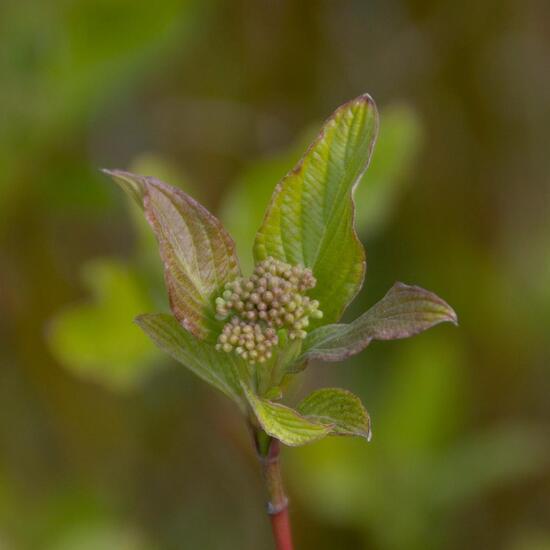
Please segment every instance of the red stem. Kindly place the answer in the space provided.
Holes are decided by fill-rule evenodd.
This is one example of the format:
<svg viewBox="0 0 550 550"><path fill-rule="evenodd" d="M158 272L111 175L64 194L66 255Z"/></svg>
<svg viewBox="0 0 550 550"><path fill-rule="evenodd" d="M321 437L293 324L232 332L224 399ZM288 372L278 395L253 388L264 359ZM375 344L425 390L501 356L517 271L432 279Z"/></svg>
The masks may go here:
<svg viewBox="0 0 550 550"><path fill-rule="evenodd" d="M293 550L293 545L288 510L288 500L284 491L280 466L280 444L278 440L270 437L258 430L255 434L256 445L268 494L268 513L270 516L273 534L276 546L276 550Z"/></svg>
<svg viewBox="0 0 550 550"><path fill-rule="evenodd" d="M271 521L273 534L277 550L293 550L292 536L290 526L288 510L288 506L285 509L276 514L271 514Z"/></svg>

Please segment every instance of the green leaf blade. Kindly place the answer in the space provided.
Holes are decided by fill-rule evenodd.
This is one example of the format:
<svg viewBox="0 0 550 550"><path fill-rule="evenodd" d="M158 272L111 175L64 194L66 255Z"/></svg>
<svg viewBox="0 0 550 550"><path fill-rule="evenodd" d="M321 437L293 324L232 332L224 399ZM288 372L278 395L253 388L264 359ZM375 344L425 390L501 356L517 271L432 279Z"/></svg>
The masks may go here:
<svg viewBox="0 0 550 550"><path fill-rule="evenodd" d="M242 397L241 380L249 377L248 367L245 362L235 356L218 352L213 345L207 342L198 340L183 328L173 316L168 314L144 314L139 316L135 320L138 325L149 337L157 347L185 366L200 378L216 388L244 408L244 401Z"/></svg>
<svg viewBox="0 0 550 550"><path fill-rule="evenodd" d="M245 395L259 422L264 431L269 435L278 439L283 443L289 446L299 446L319 440L329 434L332 428L331 424L325 424L307 419L291 408L281 404L272 402L257 396L249 389L245 387Z"/></svg>
<svg viewBox="0 0 550 550"><path fill-rule="evenodd" d="M166 184L152 177L144 177L121 171L106 171L135 200L142 205L147 219L157 238L161 257L164 263L165 279L172 311L180 323L197 338L204 339L211 337L216 323L215 316L214 299L226 283L241 275L233 241L217 218L196 201L179 189Z"/></svg>
<svg viewBox="0 0 550 550"><path fill-rule="evenodd" d="M361 351L373 340L389 340L406 338L415 335L443 322L457 323L456 313L446 302L433 293L419 287L396 283L379 302L350 324L334 324L321 327L311 332L305 340L302 353L297 362L314 359L325 361L340 361Z"/></svg>
<svg viewBox="0 0 550 550"><path fill-rule="evenodd" d="M299 404L298 411L307 418L321 422L332 424L331 435L349 435L363 437L369 442L372 434L370 417L359 398L349 391L338 388L323 388L312 393Z"/></svg>
<svg viewBox="0 0 550 550"><path fill-rule="evenodd" d="M294 265L301 265L311 268L317 280L317 285L310 294L321 303L325 322L336 322L361 287L365 271L365 254L354 228L354 215L353 191L368 166L378 129L378 114L373 100L367 95L363 95L341 106L326 122L319 136L313 143L299 163L276 187L262 225L256 236L254 251L256 262L271 256Z"/></svg>

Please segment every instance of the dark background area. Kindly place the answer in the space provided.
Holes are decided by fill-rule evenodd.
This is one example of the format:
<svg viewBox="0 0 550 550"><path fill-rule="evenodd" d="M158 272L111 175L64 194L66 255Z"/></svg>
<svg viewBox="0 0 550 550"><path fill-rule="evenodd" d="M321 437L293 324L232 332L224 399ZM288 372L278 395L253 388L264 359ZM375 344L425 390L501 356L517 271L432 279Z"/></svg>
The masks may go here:
<svg viewBox="0 0 550 550"><path fill-rule="evenodd" d="M352 318L380 298L396 279L437 292L457 310L461 327L442 326L408 341L377 343L344 364L310 365L297 392L326 385L345 386L361 396L373 419L372 443L335 438L303 448L285 450L283 458L298 549L479 549L540 550L550 548L550 163L548 132L550 125L550 5L546 0L460 2L405 0L369 1L256 1L2 0L0 7L0 549L271 549L260 478L246 428L234 405L153 349L131 320L138 313L166 308L157 255L150 235L121 192L97 170L102 167L130 169L178 184L222 218L235 236L245 261L271 189L292 165L312 134L340 103L368 91L381 109L381 132L371 171L357 197L359 229L367 251L368 270L364 290L346 316Z"/></svg>

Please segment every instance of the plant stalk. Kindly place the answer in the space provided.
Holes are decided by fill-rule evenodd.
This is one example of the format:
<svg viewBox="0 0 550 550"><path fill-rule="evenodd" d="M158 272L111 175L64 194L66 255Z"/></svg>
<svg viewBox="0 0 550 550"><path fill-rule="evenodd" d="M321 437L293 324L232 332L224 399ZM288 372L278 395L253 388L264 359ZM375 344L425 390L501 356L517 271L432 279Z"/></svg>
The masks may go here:
<svg viewBox="0 0 550 550"><path fill-rule="evenodd" d="M268 496L267 510L270 517L276 550L293 550L293 545L288 510L288 499L284 490L280 465L280 442L276 439L269 436L262 430L255 430L255 441L259 459L262 468L262 472L266 487Z"/></svg>

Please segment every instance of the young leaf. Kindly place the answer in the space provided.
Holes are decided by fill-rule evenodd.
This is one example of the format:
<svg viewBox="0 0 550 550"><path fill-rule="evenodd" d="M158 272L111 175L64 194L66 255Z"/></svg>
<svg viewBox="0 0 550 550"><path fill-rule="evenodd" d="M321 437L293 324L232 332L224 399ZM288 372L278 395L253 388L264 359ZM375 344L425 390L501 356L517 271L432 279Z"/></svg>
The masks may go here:
<svg viewBox="0 0 550 550"><path fill-rule="evenodd" d="M219 293L225 283L236 278L240 273L234 242L218 220L206 209L182 191L151 177L145 177L117 170L105 172L113 177L118 184L144 208L145 215L157 238L165 270L165 278L172 310L175 316L185 328L198 338L204 339L211 335L215 319L214 296Z"/></svg>
<svg viewBox="0 0 550 550"><path fill-rule="evenodd" d="M410 337L443 322L451 322L457 325L457 316L453 309L444 301L434 294L419 287L396 283L379 302L350 324L336 324L323 326L311 332L305 339L301 356L297 359L296 363L302 362L308 359L319 359L325 361L340 361L361 351L373 340L390 340Z"/></svg>
<svg viewBox="0 0 550 550"><path fill-rule="evenodd" d="M302 416L296 411L289 407L263 399L257 396L249 389L243 386L248 401L264 431L269 435L278 439L283 443L289 446L300 446L320 439L329 434L332 428L332 424L328 423L323 423L308 419Z"/></svg>
<svg viewBox="0 0 550 550"><path fill-rule="evenodd" d="M341 106L326 122L319 136L310 147L300 162L276 187L262 225L257 234L254 246L254 254L257 261L271 256L294 265L301 265L311 268L317 280L317 285L311 292L312 297L320 301L324 316L324 322L336 322L362 285L365 269L365 254L354 228L354 206L352 197L354 188L366 169L371 155L378 128L378 114L373 100L367 95L363 95Z"/></svg>
<svg viewBox="0 0 550 550"><path fill-rule="evenodd" d="M247 366L244 361L233 355L219 353L211 343L198 340L183 328L172 315L164 314L144 314L136 317L136 322L158 347L188 368L202 379L224 393L244 409L240 380L248 378Z"/></svg>
<svg viewBox="0 0 550 550"><path fill-rule="evenodd" d="M312 393L299 404L298 411L307 418L327 424L332 424L331 435L350 435L363 437L369 441L371 437L371 428L369 415L358 397L346 390L338 388L323 388Z"/></svg>

